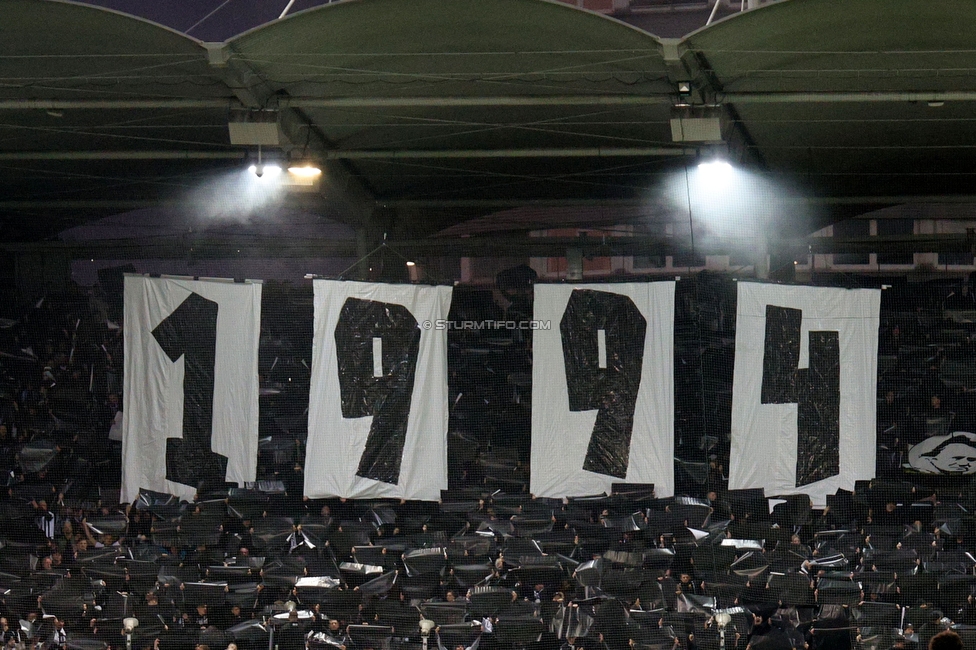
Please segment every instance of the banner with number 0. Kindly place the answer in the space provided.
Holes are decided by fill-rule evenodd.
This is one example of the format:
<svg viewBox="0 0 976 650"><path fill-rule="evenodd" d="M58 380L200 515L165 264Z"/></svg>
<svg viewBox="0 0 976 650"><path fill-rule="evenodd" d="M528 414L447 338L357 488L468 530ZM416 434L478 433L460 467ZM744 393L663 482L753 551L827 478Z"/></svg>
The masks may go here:
<svg viewBox="0 0 976 650"><path fill-rule="evenodd" d="M447 428L448 424L447 331L436 326L447 318L453 288L316 280L313 284L314 302L313 354L304 494L312 498L336 496L348 498L392 497L436 501L447 486Z"/></svg>
<svg viewBox="0 0 976 650"><path fill-rule="evenodd" d="M673 364L674 282L578 285L536 285L533 315L538 324L533 334L533 394L530 492L543 497L586 496L609 492L613 483L654 483L658 497L672 496L674 487L673 466Z"/></svg>
<svg viewBox="0 0 976 650"><path fill-rule="evenodd" d="M141 488L173 494L190 501L200 485L221 486L226 482L242 483L255 480L258 439L259 380L258 357L262 287L260 283L127 275L124 280L124 382L122 502L134 502Z"/></svg>

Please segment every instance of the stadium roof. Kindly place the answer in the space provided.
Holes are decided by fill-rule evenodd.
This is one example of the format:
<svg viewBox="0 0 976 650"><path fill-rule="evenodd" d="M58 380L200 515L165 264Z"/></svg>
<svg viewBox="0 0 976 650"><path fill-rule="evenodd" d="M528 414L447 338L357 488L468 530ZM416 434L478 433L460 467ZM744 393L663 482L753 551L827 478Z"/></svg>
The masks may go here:
<svg viewBox="0 0 976 650"><path fill-rule="evenodd" d="M4 0L0 42L0 237L5 241L41 239L86 219L162 203L179 203L206 179L241 168L257 148L230 144L228 120L273 116L282 126L281 154L312 156L326 167L320 192L296 200L304 209L416 240L476 217L513 208L620 206L627 219L643 219L641 208L666 178L716 150L713 142L673 141L672 117L720 117L722 143L716 148L823 209L815 222L795 225L802 235L840 216L907 202L972 201L976 140L972 111L976 97L976 4L959 0L936 3L860 0L788 0L732 16L680 39L661 39L620 21L550 0L345 0L293 14L221 43L204 43L157 24L106 9L55 0ZM791 233L791 214L783 213L780 228Z"/></svg>

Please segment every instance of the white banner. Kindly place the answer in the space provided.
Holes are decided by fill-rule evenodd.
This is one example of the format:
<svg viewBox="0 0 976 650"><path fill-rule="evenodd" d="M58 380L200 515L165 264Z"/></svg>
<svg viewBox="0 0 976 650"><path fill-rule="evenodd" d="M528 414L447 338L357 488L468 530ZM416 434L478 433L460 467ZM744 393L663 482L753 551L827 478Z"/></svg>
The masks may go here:
<svg viewBox="0 0 976 650"><path fill-rule="evenodd" d="M441 490L447 488L447 435L448 419L447 330L436 326L447 319L452 293L451 287L439 287L314 280L314 337L304 495L313 498L336 496L347 498L390 497L438 501Z"/></svg>
<svg viewBox="0 0 976 650"><path fill-rule="evenodd" d="M244 482L255 480L258 439L258 355L262 288L260 283L149 277L130 275L124 279L124 381L122 501L133 502L142 488L169 493L191 501L200 483Z"/></svg>
<svg viewBox="0 0 976 650"><path fill-rule="evenodd" d="M674 282L577 285L536 285L534 302L532 443L531 448L531 493L545 497L585 496L609 492L613 483L654 483L658 497L672 496L674 488L673 463L673 364Z"/></svg>
<svg viewBox="0 0 976 650"><path fill-rule="evenodd" d="M738 286L735 360L731 428L730 489L764 488L767 495L809 494L815 506L825 506L826 497L840 488L853 491L855 480L874 478L876 449L876 389L880 291L777 285L739 282Z"/></svg>

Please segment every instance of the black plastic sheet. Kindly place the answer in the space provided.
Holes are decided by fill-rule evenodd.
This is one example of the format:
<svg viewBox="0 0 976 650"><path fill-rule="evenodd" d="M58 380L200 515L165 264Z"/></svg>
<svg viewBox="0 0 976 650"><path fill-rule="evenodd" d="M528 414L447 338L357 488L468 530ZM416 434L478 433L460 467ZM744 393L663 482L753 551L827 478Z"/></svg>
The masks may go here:
<svg viewBox="0 0 976 650"><path fill-rule="evenodd" d="M538 642L546 630L545 622L540 618L530 617L515 617L511 618L500 618L495 622L494 632L501 644L522 644Z"/></svg>
<svg viewBox="0 0 976 650"><path fill-rule="evenodd" d="M418 608L411 606L409 600L403 600L388 598L379 600L373 605L380 623L392 626L400 636L406 636L413 633L417 630L420 619L420 612Z"/></svg>
<svg viewBox="0 0 976 650"><path fill-rule="evenodd" d="M392 484L398 483L415 376L421 331L416 320L403 305L348 298L342 308L335 332L342 413L345 418L373 417L370 430L357 472L358 476ZM374 377L374 337L382 340L382 376Z"/></svg>
<svg viewBox="0 0 976 650"><path fill-rule="evenodd" d="M797 606L806 606L814 604L814 589L810 577L803 574L793 573L785 574L771 574L768 579L767 586L772 600L780 602L786 605Z"/></svg>
<svg viewBox="0 0 976 650"><path fill-rule="evenodd" d="M22 471L25 473L36 473L50 467L60 452L60 449L57 442L52 439L38 437L27 443L22 446L18 454L18 461Z"/></svg>
<svg viewBox="0 0 976 650"><path fill-rule="evenodd" d="M627 473L634 416L643 363L646 320L629 297L607 292L577 289L572 292L560 324L570 409L574 411L599 410L587 450L582 469L623 479ZM605 367L601 368L598 346L598 331L605 331Z"/></svg>
<svg viewBox="0 0 976 650"><path fill-rule="evenodd" d="M162 519L174 519L180 516L186 507L186 503L181 503L179 499L174 495L141 489L134 505L136 509L148 511Z"/></svg>
<svg viewBox="0 0 976 650"><path fill-rule="evenodd" d="M557 638L564 639L568 637L579 637L586 636L590 631L594 623L592 612L585 607L581 608L577 605L570 605L560 604L551 620L549 629Z"/></svg>
<svg viewBox="0 0 976 650"><path fill-rule="evenodd" d="M447 602L433 602L429 601L423 603L420 608L424 618L433 621L440 626L456 624L460 624L464 622L467 614L467 602L463 601Z"/></svg>
<svg viewBox="0 0 976 650"><path fill-rule="evenodd" d="M498 611L512 603L516 597L516 593L510 589L502 587L496 587L489 586L485 587L476 587L471 590L470 599L470 608L472 613L478 616L492 616L496 615Z"/></svg>
<svg viewBox="0 0 976 650"><path fill-rule="evenodd" d="M388 552L386 548L381 546L365 545L367 546L354 546L352 549L352 556L357 563L378 566L385 568L395 568L397 557L395 553Z"/></svg>
<svg viewBox="0 0 976 650"><path fill-rule="evenodd" d="M372 648L379 650L388 650L392 639L394 630L391 626L375 625L350 625L348 628L348 633L353 643L359 647Z"/></svg>
<svg viewBox="0 0 976 650"><path fill-rule="evenodd" d="M213 452L211 447L218 304L192 292L176 309L153 330L152 334L161 348L174 363L182 356L184 361L182 438L167 438L165 456L167 480L196 488L205 485L224 485L228 457Z"/></svg>
<svg viewBox="0 0 976 650"><path fill-rule="evenodd" d="M425 574L420 576L410 577L400 575L399 584L401 592L411 599L429 599L441 594L440 580L438 574Z"/></svg>
<svg viewBox="0 0 976 650"><path fill-rule="evenodd" d="M440 547L411 550L403 554L402 560L408 576L413 577L420 575L432 573L440 573L446 565L447 561L447 557L445 549Z"/></svg>
<svg viewBox="0 0 976 650"><path fill-rule="evenodd" d="M797 403L797 451L796 486L801 487L839 474L839 448L840 368L839 333L835 331L809 331L809 357L808 368L800 369L802 310L767 305L761 403L766 404Z"/></svg>
<svg viewBox="0 0 976 650"><path fill-rule="evenodd" d="M856 605L861 599L861 589L859 584L852 581L844 580L840 580L820 579L817 585L816 595L816 599L819 604L849 605Z"/></svg>
<svg viewBox="0 0 976 650"><path fill-rule="evenodd" d="M597 558L583 563L577 566L573 576L580 585L586 587L588 586L599 587L605 570L605 561L601 558Z"/></svg>
<svg viewBox="0 0 976 650"><path fill-rule="evenodd" d="M493 575L494 565L488 562L481 564L455 564L451 570L451 574L457 584L463 588L471 587L481 583Z"/></svg>
<svg viewBox="0 0 976 650"><path fill-rule="evenodd" d="M227 583L221 582L187 582L183 583L184 591L184 601L189 604L195 606L201 604L212 606L222 605L226 600L226 594L229 589Z"/></svg>
<svg viewBox="0 0 976 650"><path fill-rule="evenodd" d="M359 592L364 595L378 595L388 593L393 587L397 580L398 574L396 571L391 571L363 583L359 586Z"/></svg>

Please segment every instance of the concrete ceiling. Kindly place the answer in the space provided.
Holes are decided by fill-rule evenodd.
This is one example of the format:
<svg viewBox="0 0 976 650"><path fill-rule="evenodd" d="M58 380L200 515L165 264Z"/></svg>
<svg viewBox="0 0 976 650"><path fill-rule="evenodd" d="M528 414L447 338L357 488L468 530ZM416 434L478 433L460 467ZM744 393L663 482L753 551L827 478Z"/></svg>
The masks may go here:
<svg viewBox="0 0 976 650"><path fill-rule="evenodd" d="M276 111L286 137L281 154L315 156L327 169L321 193L302 199L303 206L338 220L416 240L476 218L510 207L618 206L634 217L670 174L683 172L706 147L673 142L669 120L676 112L721 114L724 145L734 159L824 208L801 234L833 219L879 206L918 201L969 201L975 160L976 4L959 0L936 3L859 0L788 0L728 18L680 39L661 39L614 19L545 0L345 0L298 13L220 43L204 43L147 21L93 6L48 0L5 0L0 37L0 240L40 240L74 223L133 208L180 201L204 180L241 167L254 150L230 144L226 124L233 111ZM691 86L687 97L678 94L678 82ZM788 232L791 215L783 213L780 225Z"/></svg>

